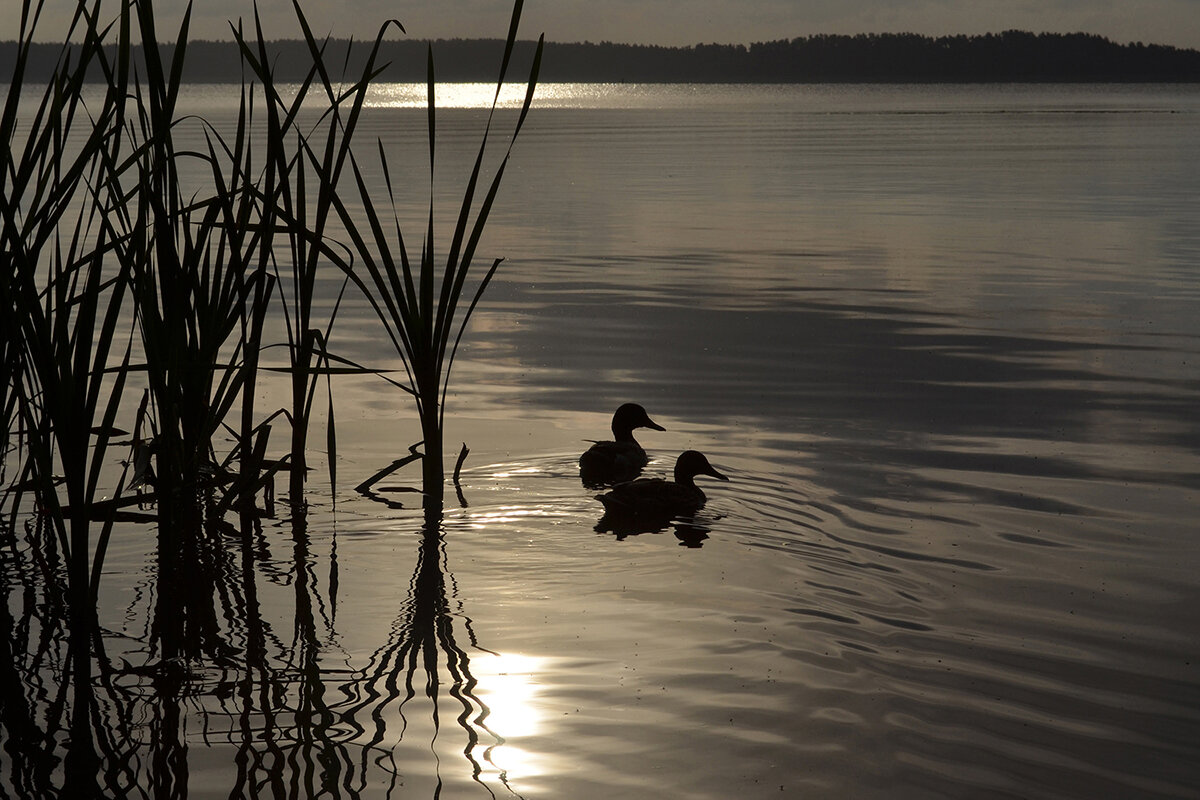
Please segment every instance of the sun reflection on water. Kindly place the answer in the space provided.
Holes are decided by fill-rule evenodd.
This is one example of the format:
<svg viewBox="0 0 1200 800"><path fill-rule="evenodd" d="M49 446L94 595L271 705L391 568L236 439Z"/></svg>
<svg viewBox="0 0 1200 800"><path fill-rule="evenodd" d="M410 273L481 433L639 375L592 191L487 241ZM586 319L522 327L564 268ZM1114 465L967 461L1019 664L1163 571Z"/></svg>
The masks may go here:
<svg viewBox="0 0 1200 800"><path fill-rule="evenodd" d="M435 87L435 100L438 108L489 108L496 97L496 84L487 82L465 82L461 83L438 83ZM428 85L423 83L378 83L371 86L366 102L366 106L380 108L425 108L428 100ZM497 103L498 107L520 107L525 99L526 84L509 82L503 85Z"/></svg>
<svg viewBox="0 0 1200 800"><path fill-rule="evenodd" d="M499 479L508 478L514 475L531 474L536 474L544 471L540 468L531 466L529 467L522 467L493 472L491 475L492 478Z"/></svg>
<svg viewBox="0 0 1200 800"><path fill-rule="evenodd" d="M544 774L549 770L545 755L520 747L520 741L544 733L547 712L538 699L541 689L538 676L547 667L549 659L521 654L478 655L472 659L472 671L477 682L473 695L487 708L487 715L479 722L502 741L487 751L484 772L491 772L502 780L523 779Z"/></svg>
<svg viewBox="0 0 1200 800"><path fill-rule="evenodd" d="M808 88L799 89L792 86L756 87L755 92L747 92L741 85L715 86L680 85L609 83L541 82L535 87L534 104L539 109L641 109L735 107L760 102L764 92L775 94L785 101L802 92L805 103L820 102L827 108L832 100L825 95ZM434 88L437 108L489 109L496 96L496 84L492 82L438 82ZM426 108L429 87L426 82L374 82L370 87L365 105L377 108ZM498 107L521 108L528 86L519 80L503 84L497 103ZM837 96L831 102L845 104Z"/></svg>

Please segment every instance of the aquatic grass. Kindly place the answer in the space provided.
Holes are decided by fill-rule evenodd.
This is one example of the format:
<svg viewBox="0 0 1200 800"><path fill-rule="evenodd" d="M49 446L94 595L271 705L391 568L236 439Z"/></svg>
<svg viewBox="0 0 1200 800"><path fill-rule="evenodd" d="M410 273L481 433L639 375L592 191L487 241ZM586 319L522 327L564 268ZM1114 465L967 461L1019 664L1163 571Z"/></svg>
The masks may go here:
<svg viewBox="0 0 1200 800"><path fill-rule="evenodd" d="M163 664L198 657L221 659L230 647L224 643L215 601L223 592L220 586L224 541L213 536L208 523L221 517L236 501L245 509L286 460L267 463L266 450L271 420L255 423L253 403L264 326L276 280L271 271L273 252L271 208L260 203L249 90L243 85L238 119L231 140L206 125L202 150L182 151L175 146L176 110L187 47L191 5L185 11L168 62L164 60L151 3L137 8L145 75L136 77L131 95L136 116L130 132L133 153L125 160L135 185L118 192L121 200L108 216L121 261L127 268L151 402L152 443L158 522L156 597L152 641ZM200 164L207 186L190 194L180 170L185 159ZM222 431L234 431L235 447L223 458L217 454L213 439ZM236 431L226 422L241 400L241 424Z"/></svg>
<svg viewBox="0 0 1200 800"><path fill-rule="evenodd" d="M11 78L0 121L0 307L6 310L0 328L0 360L4 377L0 405L5 425L4 455L30 440L24 434L17 443L9 440L13 429L41 417L37 410L43 401L34 388L21 385L29 365L25 338L31 331L22 325L26 310L39 304L44 285L40 283L46 251L60 248L59 224L83 192L88 172L94 169L98 156L113 143L124 97L119 84L125 72L110 69L101 50L103 34L98 26L99 3L78 2L68 28L71 36L83 36L83 42L74 48L62 47L53 76L36 99L22 100L25 76L42 7L27 1L22 3L20 29ZM98 63L110 77L111 88L98 108L88 110L81 97L88 70ZM41 478L45 490L49 476L31 474L32 462L27 461L5 493L14 510L27 479ZM60 251L59 281L78 273L79 265L63 265ZM123 37L117 51L118 64L127 64L128 40ZM28 120L28 132L17 137L22 120Z"/></svg>
<svg viewBox="0 0 1200 800"><path fill-rule="evenodd" d="M55 72L35 104L27 135L17 141L18 118L29 118L21 103L25 69L42 5L23 2L18 58L0 122L4 153L0 162L0 249L6 283L3 361L14 371L6 375L6 424L20 418L26 476L62 557L65 576L67 657L61 687L70 689L69 717L60 724L69 731L63 789L65 796L94 796L99 758L95 742L104 734L94 728L93 652L100 647L95 610L114 506L97 507L96 500L109 465L130 358L130 330L121 315L128 283L128 267L114 257L114 245L102 222L108 199L110 154L119 146L131 46L128 8L116 21L118 41L113 63L104 50L104 37L111 28L99 26L99 3L77 3L69 31L83 37L80 46L63 47ZM83 88L90 69L100 69L108 81L101 101L89 108L83 101ZM119 497L125 484L123 471L111 493ZM32 536L43 535L35 524Z"/></svg>
<svg viewBox="0 0 1200 800"><path fill-rule="evenodd" d="M266 453L271 417L261 422L255 422L255 397L264 329L277 279L271 270L273 254L273 213L271 207L260 204L249 185L255 165L251 142L253 98L244 83L232 149L217 131L206 138L214 188L213 203L220 208L218 262L224 262L219 290L215 280L211 285L207 307L212 310L213 328L222 337L236 335L227 361L220 365L220 346L211 353L222 374L212 405L208 436L216 435L218 424L232 431L225 422L235 399L241 398L240 424L234 433L237 444L217 469L227 475L232 474L231 461L238 461L237 480L217 505L215 513L219 518L233 501L251 507L258 491L271 481L286 459L268 464ZM268 167L264 181L272 181L272 167ZM224 178L223 166L228 165L229 179Z"/></svg>
<svg viewBox="0 0 1200 800"><path fill-rule="evenodd" d="M434 58L431 46L427 55L427 115L430 179L427 223L418 260L411 259L399 222L390 170L381 142L377 149L391 207L391 221L385 223L350 145L351 134L375 68L375 59L387 25L381 29L358 84L338 95L323 67L318 71L332 106L333 122L345 132L335 159L327 148L322 159L305 139L301 143L320 184L321 197L330 203L347 234L353 258L347 258L331 247L322 248L326 256L344 270L373 306L405 368L408 391L413 397L421 424L424 446L422 474L426 505L441 507L444 495L444 406L454 359L467 324L502 260L496 258L472 286L468 286L477 248L518 135L531 107L545 38L539 38L528 79L526 95L505 152L477 209L475 203L496 109L516 40L523 2L515 2L495 92L479 149L466 185L444 265L439 268L434 229L434 183L437 143ZM347 161L362 205L362 220L341 197L337 188ZM305 36L316 63L321 64L320 50L306 25ZM350 98L350 112L343 118L339 110L345 98Z"/></svg>
<svg viewBox="0 0 1200 800"><path fill-rule="evenodd" d="M23 3L21 50L0 125L0 134L7 145L0 176L0 253L4 263L6 299L12 310L4 325L4 359L15 367L5 386L16 398L4 401L21 420L31 478L41 506L50 513L65 540L64 509L70 509L75 552L86 555L88 511L97 494L123 390L129 354L118 356L123 327L119 317L128 278L101 226L107 154L117 143L124 105L123 83L129 51L128 16L121 17L116 66L107 63L98 22L98 5L78 4L71 28L85 38L73 54L65 48L56 73L38 101L29 132L22 143L15 141L25 63L40 8ZM82 93L87 71L98 64L111 79L99 108L84 111ZM122 360L114 370L111 359Z"/></svg>
<svg viewBox="0 0 1200 800"><path fill-rule="evenodd" d="M426 546L419 555L409 640L402 646L410 694L419 651L436 681L436 650L446 653L465 720L474 684L466 657L448 632L441 559L441 432L449 369L469 318L501 261L469 283L468 272L509 154L486 193L480 187L488 127L463 200L445 268L434 262L432 173L429 223L421 259L410 261L396 222L397 250L371 253L384 228L374 206L354 223L342 192L350 185L367 201L366 185L350 146L370 84L383 68L376 60L388 23L382 26L364 70L346 83L336 82L298 4L295 8L315 63L299 94L286 102L272 78L260 22L256 47L238 33L247 69L260 83L244 83L236 130L229 137L205 124L203 147L176 149L177 106L188 43L190 4L172 41L160 42L152 2L125 3L111 25L100 25L100 0L78 3L75 20L84 43L64 47L58 70L38 101L19 100L41 2L25 0L17 65L0 122L0 268L4 304L14 310L0 322L6 457L14 430L21 448L5 501L14 518L27 490L36 500L23 551L38 554L41 586L51 599L26 614L46 614L45 658L26 659L17 680L46 680L47 692L3 701L0 735L20 734L38 747L8 750L40 795L98 796L102 773L115 787L150 782L167 793L186 786L184 700L190 661L231 664L231 641L246 641L245 712L292 716L305 745L294 752L312 769L331 754L350 779L353 745L323 732L333 707L322 704L317 615L332 633L337 574L323 599L312 576L302 498L308 423L321 379L331 406L326 436L333 485L337 458L332 391L333 374L370 371L330 352L330 339L342 294L351 283L367 293L403 360L425 433ZM96 615L101 576L114 521L125 517L128 472L152 485L157 536L144 667L109 665ZM296 639L284 657L303 672L295 709L266 689L250 700L254 679L277 688L291 678L267 676L269 635L256 605L255 572L263 568L250 502L277 470L291 467ZM282 311L293 402L260 421L253 401L268 316ZM343 285L327 318L314 314L319 270L333 268ZM282 459L267 458L269 430L280 414L292 425L292 451ZM310 130L299 128L304 101L321 93L328 107ZM430 168L437 148L431 52L429 74ZM256 86L268 96L264 140L254 118ZM144 699L114 683L125 675L147 676ZM521 5L516 3L496 96L513 49ZM202 190L186 187L184 162L202 165ZM105 79L91 108L82 101L87 76ZM126 702L147 702L143 722L133 726ZM214 442L220 431L231 432L235 445L221 457ZM136 727L152 736L147 761L139 757ZM18 551L15 527L2 525L3 546ZM236 534L223 517L235 503L242 512ZM530 107L541 43L517 130ZM357 238L344 246L334 240L344 227ZM0 614L0 633L21 624ZM133 38L142 40L142 59L133 59ZM379 269L356 273L369 256ZM66 754L62 769L42 766ZM132 437L120 428L132 413ZM473 216L477 191L487 196ZM395 198L385 159L387 191Z"/></svg>
<svg viewBox="0 0 1200 800"><path fill-rule="evenodd" d="M221 348L240 319L236 309L246 294L237 264L225 264L228 231L224 226L221 204L212 199L189 203L180 184L179 165L172 134L191 9L185 11L169 72L162 63L152 6L146 5L138 15L146 77L136 82L133 95L137 116L136 185L130 206L118 209L124 231L121 259L132 267L133 295L154 412L154 439L160 512L168 512L174 504L199 491L202 469L211 463L210 440L223 416L224 402L213 403L214 379ZM221 384L237 380L230 370L225 370ZM235 250L227 255L236 262L243 254Z"/></svg>
<svg viewBox="0 0 1200 800"><path fill-rule="evenodd" d="M115 174L133 176L132 185L116 190L119 199L108 212L109 234L117 244L121 261L132 266L133 301L146 363L142 364L153 401L152 442L159 513L169 519L175 505L188 515L202 490L210 499L215 491L219 514L237 500L248 504L278 466L266 463L264 452L269 426L254 423L254 395L264 326L276 280L271 271L270 208L258 203L259 192L248 185L256 180L251 111L253 103L244 84L235 132L228 139L201 119L205 145L197 151L176 152L173 130L184 121L175 114L186 53L191 6L185 11L169 63L163 60L152 4L143 4L137 13L145 75L137 75L130 93L136 118L127 128L133 152L112 169ZM179 173L184 159L200 164L207 187L189 196ZM217 457L212 440L222 429L233 432L236 445L224 458ZM241 423L236 431L225 422L241 399Z"/></svg>
<svg viewBox="0 0 1200 800"><path fill-rule="evenodd" d="M314 197L301 145L323 134L324 145L321 168L336 175L345 159L357 111L345 130L339 124L339 99L331 90L332 82L323 60L323 46L318 46L299 3L294 3L295 14L314 57L306 76L298 85L289 87L295 93L289 102L275 80L260 17L255 11L255 41L251 43L240 26L231 28L245 64L259 81L267 101L264 142L267 173L259 188L264 217L264 240L275 245L277 236L284 239L285 268L281 270L278 253L272 256L282 306L292 398L288 417L291 424L291 475L289 493L294 502L300 502L307 473L307 435L318 383L324 375L329 399L326 435L331 488L336 484L336 428L330 376L335 371L334 362L347 363L328 352L328 342L348 280L343 282L332 311L319 328L313 315L318 274L324 262L331 203L327 189L318 183ZM320 73L331 106L310 131L303 131L298 120Z"/></svg>

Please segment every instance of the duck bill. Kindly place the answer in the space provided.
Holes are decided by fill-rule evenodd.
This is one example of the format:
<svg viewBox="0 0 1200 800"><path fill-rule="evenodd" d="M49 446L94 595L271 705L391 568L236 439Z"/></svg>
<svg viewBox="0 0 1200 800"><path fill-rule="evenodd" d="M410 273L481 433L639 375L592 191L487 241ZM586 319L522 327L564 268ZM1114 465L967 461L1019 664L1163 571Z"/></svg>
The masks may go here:
<svg viewBox="0 0 1200 800"><path fill-rule="evenodd" d="M667 429L648 419L647 419L644 427L654 430L659 431L664 431Z"/></svg>
<svg viewBox="0 0 1200 800"><path fill-rule="evenodd" d="M708 471L703 474L711 476L720 480L728 482L729 478L715 469L716 468L709 467Z"/></svg>

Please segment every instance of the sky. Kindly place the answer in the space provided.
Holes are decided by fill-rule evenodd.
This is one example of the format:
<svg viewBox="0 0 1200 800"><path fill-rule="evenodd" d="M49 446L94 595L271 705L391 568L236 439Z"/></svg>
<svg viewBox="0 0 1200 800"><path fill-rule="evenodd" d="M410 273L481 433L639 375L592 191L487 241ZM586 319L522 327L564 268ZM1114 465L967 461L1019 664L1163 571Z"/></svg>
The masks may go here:
<svg viewBox="0 0 1200 800"><path fill-rule="evenodd" d="M1136 41L1200 49L1200 0L525 0L521 38L535 38L540 32L553 42L600 41L678 46L712 42L745 44L825 33L910 32L930 35L983 33L1017 29L1039 32L1083 32L1099 34L1120 43ZM513 5L507 0L300 0L314 30L340 37L372 37L385 19L400 19L412 39L504 37ZM250 16L252 5L246 0L194 0L192 39L230 39L227 20ZM268 38L295 38L300 36L290 0L258 0ZM75 4L72 0L47 0L47 16L40 39L61 39L61 20ZM21 0L0 0L4 31L0 39L15 38ZM154 7L162 21L177 26L186 0L156 0ZM115 11L119 4L114 0L106 6Z"/></svg>

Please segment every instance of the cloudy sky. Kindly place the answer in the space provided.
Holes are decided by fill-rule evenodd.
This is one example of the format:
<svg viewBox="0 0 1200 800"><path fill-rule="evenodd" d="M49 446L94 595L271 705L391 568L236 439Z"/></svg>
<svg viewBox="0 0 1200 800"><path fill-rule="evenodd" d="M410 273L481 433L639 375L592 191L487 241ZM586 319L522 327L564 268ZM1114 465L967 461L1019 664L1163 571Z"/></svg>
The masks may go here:
<svg viewBox="0 0 1200 800"><path fill-rule="evenodd" d="M701 42L746 43L796 37L815 33L912 32L928 34L981 33L1015 29L1035 31L1097 33L1122 43L1134 41L1200 48L1200 0L526 0L521 33L531 38L544 31L549 41L605 41L674 45L687 45ZM370 37L384 19L398 18L414 38L503 37L511 10L510 0L300 0L315 29L339 36ZM251 3L246 0L194 0L193 38L228 38L227 20L250 14ZM271 38L293 38L297 33L290 0L258 0ZM154 5L162 18L177 20L186 0L157 0ZM0 0L5 20L17 20L21 0ZM51 15L75 6L73 0L48 0ZM11 31L0 34L0 38L13 38L15 22Z"/></svg>

